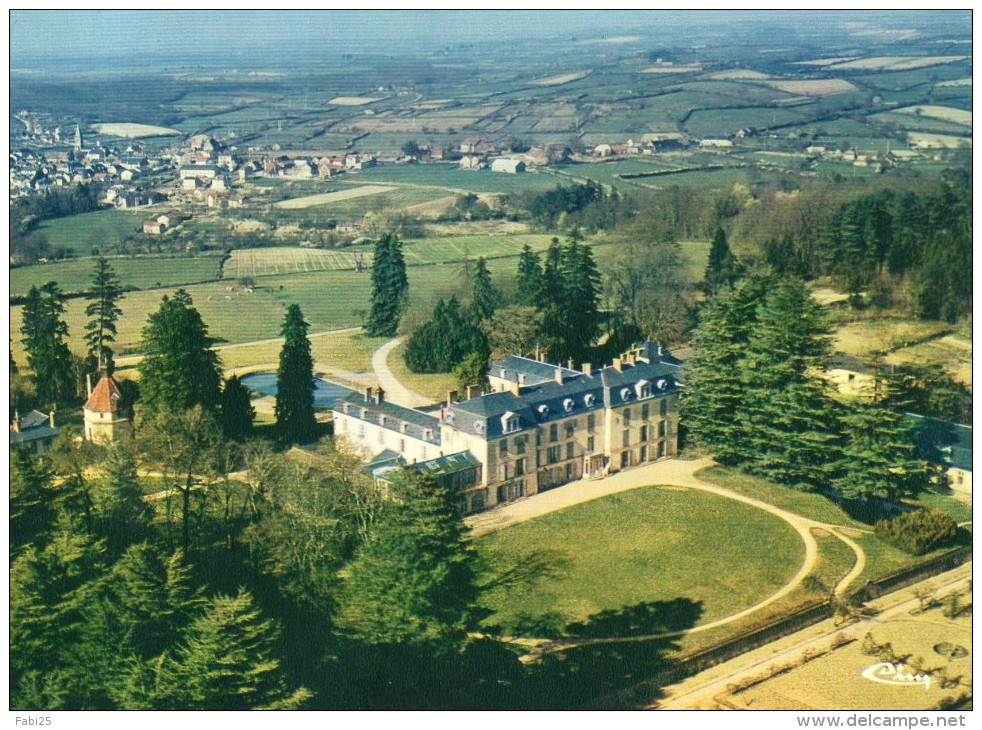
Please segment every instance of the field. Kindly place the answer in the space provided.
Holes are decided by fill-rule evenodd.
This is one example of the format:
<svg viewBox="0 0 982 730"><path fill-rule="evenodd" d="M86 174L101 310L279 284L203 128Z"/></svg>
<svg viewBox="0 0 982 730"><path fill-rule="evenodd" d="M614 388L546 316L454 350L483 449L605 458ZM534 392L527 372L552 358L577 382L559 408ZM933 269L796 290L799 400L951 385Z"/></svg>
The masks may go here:
<svg viewBox="0 0 982 730"><path fill-rule="evenodd" d="M944 323L879 317L850 322L838 328L834 335L833 346L834 350L858 357L867 357L877 353L883 353L908 347L916 343L935 338L950 331L952 327Z"/></svg>
<svg viewBox="0 0 982 730"><path fill-rule="evenodd" d="M188 257L109 257L110 264L115 270L123 286L142 289L155 288L215 280L218 276L219 256ZM9 273L10 294L14 296L26 294L31 286L39 286L49 281L56 281L64 293L82 292L90 288L95 258L81 258L67 261L11 269Z"/></svg>
<svg viewBox="0 0 982 730"><path fill-rule="evenodd" d="M342 96L331 99L328 104L339 106L360 106L377 102L381 100L380 98L372 97L357 97Z"/></svg>
<svg viewBox="0 0 982 730"><path fill-rule="evenodd" d="M508 193L529 190L539 190L553 187L559 182L554 176L533 172L518 174L494 173L489 170L463 170L454 164L427 164L425 165L383 165L359 172L359 180L375 183L390 183L436 187L458 192L491 193Z"/></svg>
<svg viewBox="0 0 982 730"><path fill-rule="evenodd" d="M972 112L954 108L942 106L924 105L919 105L895 109L895 113L911 114L917 116L924 116L966 125L971 126L972 122Z"/></svg>
<svg viewBox="0 0 982 730"><path fill-rule="evenodd" d="M595 500L478 538L477 548L491 575L520 566L539 565L539 574L526 582L491 591L484 600L492 615L485 621L518 635L545 636L561 634L573 622L588 622L602 612L628 611L680 599L694 601L699 607L697 624L728 616L773 594L798 570L805 552L799 536L782 521L747 505L697 491L647 487ZM714 538L704 539L711 524ZM634 634L644 630L632 627Z"/></svg>
<svg viewBox="0 0 982 730"><path fill-rule="evenodd" d="M842 79L831 79L809 80L802 80L786 81L782 80L765 82L767 86L789 93L812 96L823 96L855 92L859 90L851 83Z"/></svg>
<svg viewBox="0 0 982 730"><path fill-rule="evenodd" d="M106 210L43 221L37 227L38 232L46 237L52 248L59 250L71 250L78 254L88 254L93 247L104 248L116 241L135 235L142 235L142 222L149 216L148 212L135 212Z"/></svg>
<svg viewBox="0 0 982 730"><path fill-rule="evenodd" d="M828 68L836 70L869 70L894 71L911 70L966 60L969 56L931 56L927 57L911 56L880 56L875 57L853 60L829 64Z"/></svg>
<svg viewBox="0 0 982 730"><path fill-rule="evenodd" d="M375 185L367 185L345 190L285 200L275 203L276 208L291 209L301 209L330 204L356 198L391 192L393 188Z"/></svg>
<svg viewBox="0 0 982 730"><path fill-rule="evenodd" d="M181 131L164 127L150 125L131 123L103 123L101 124L93 124L92 127L100 133L116 137L133 138L182 135Z"/></svg>
<svg viewBox="0 0 982 730"><path fill-rule="evenodd" d="M559 86L579 80L584 78L590 74L591 70L586 70L559 75L537 80L531 82L532 85L539 86Z"/></svg>

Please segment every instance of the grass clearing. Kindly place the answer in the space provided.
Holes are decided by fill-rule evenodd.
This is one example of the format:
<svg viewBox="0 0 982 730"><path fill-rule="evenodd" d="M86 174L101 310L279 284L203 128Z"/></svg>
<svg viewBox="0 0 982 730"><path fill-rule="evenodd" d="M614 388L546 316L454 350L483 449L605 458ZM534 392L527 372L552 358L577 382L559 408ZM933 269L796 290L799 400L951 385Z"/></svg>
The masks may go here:
<svg viewBox="0 0 982 730"><path fill-rule="evenodd" d="M586 70L582 71L574 72L569 73L536 80L529 82L534 86L561 86L587 77L591 72L591 70Z"/></svg>
<svg viewBox="0 0 982 730"><path fill-rule="evenodd" d="M356 198L375 195L392 191L391 187L372 185L368 185L345 190L285 200L275 203L275 207L285 209L301 209L330 204Z"/></svg>
<svg viewBox="0 0 982 730"><path fill-rule="evenodd" d="M778 519L753 507L703 492L645 487L579 505L480 537L475 543L490 576L517 567L539 566L537 572L518 584L490 590L483 598L492 615L485 622L526 635L531 630L560 632L571 623L586 621L601 612L637 608L661 601L687 599L701 606L700 624L735 613L775 592L795 574L804 556L804 547L794 530ZM711 524L714 538L706 540L706 530Z"/></svg>
<svg viewBox="0 0 982 730"><path fill-rule="evenodd" d="M446 397L448 391L458 389L457 379L450 373L420 374L411 372L405 363L405 349L406 343L402 342L393 349L388 358L388 364L396 379L409 388L428 397L435 403L443 401Z"/></svg>
<svg viewBox="0 0 982 730"><path fill-rule="evenodd" d="M939 336L952 330L952 326L941 322L933 322L910 319L896 319L879 316L875 318L858 320L846 323L837 329L833 335L832 345L834 350L857 357L863 357L909 347L926 339Z"/></svg>
<svg viewBox="0 0 982 730"><path fill-rule="evenodd" d="M971 126L972 122L972 112L947 106L925 105L912 106L895 109L893 113L905 114L909 114L917 116L925 116L964 125Z"/></svg>
<svg viewBox="0 0 982 730"><path fill-rule="evenodd" d="M217 279L219 257L203 255L194 257L149 256L141 257L109 257L109 262L116 272L123 286L142 289L207 281ZM13 268L9 272L10 295L24 295L33 286L40 286L49 281L56 281L64 292L69 293L86 291L90 288L95 258L81 258L67 261Z"/></svg>
<svg viewBox="0 0 982 730"><path fill-rule="evenodd" d="M377 102L381 100L381 98L372 97L350 96L340 96L334 98L327 102L328 104L336 106L361 106Z"/></svg>
<svg viewBox="0 0 982 730"><path fill-rule="evenodd" d="M62 250L71 250L77 253L90 253L92 248L107 249L113 243L133 236L142 235L142 222L150 216L150 211L131 212L127 211L103 210L44 221L38 224L37 231L46 237L52 248Z"/></svg>
<svg viewBox="0 0 982 730"><path fill-rule="evenodd" d="M832 79L814 79L766 81L765 85L778 90L797 95L816 96L825 96L855 92L859 90L852 84L844 79Z"/></svg>

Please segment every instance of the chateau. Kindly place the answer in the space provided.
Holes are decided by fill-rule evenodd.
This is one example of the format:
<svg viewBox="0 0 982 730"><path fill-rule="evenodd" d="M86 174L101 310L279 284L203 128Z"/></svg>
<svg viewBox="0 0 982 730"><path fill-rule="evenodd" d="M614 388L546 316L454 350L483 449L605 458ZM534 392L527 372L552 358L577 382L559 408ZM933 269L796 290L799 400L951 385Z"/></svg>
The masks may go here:
<svg viewBox="0 0 982 730"><path fill-rule="evenodd" d="M585 363L581 370L514 355L494 362L487 375L492 391L459 399L456 391L449 392L446 403L432 414L387 402L381 389L345 396L333 408L336 438L349 441L369 457L378 477L394 464L403 463L448 480L458 490L461 510L472 513L582 478L599 476L676 454L678 442L678 360L650 341L621 355L609 365L596 369Z"/></svg>

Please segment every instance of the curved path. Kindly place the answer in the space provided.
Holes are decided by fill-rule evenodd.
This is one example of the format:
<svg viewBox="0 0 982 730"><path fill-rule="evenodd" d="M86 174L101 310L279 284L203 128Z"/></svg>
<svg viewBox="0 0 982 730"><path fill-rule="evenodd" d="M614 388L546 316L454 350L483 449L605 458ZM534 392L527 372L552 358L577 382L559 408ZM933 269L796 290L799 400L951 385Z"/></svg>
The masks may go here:
<svg viewBox="0 0 982 730"><path fill-rule="evenodd" d="M372 357L372 367L379 384L385 392L385 399L405 407L414 408L433 404L433 399L414 391L401 383L389 368L387 361L391 351L403 341L404 337L397 337L384 344L375 351Z"/></svg>
<svg viewBox="0 0 982 730"><path fill-rule="evenodd" d="M547 641L520 639L515 642L536 646L523 660L530 661L544 654L559 652L576 647L603 644L638 642L666 638L705 631L732 623L748 616L779 600L797 588L814 568L820 554L812 530L821 527L848 545L858 557L852 569L834 588L839 595L865 570L865 554L859 545L836 530L836 526L823 523L786 511L768 503L704 481L695 476L695 472L714 463L706 458L691 461L667 460L629 470L602 480L579 482L561 487L467 519L474 535L481 535L580 503L639 487L659 484L697 489L753 506L775 516L789 524L800 536L805 546L805 558L799 571L779 590L756 604L734 614L687 630L639 636Z"/></svg>

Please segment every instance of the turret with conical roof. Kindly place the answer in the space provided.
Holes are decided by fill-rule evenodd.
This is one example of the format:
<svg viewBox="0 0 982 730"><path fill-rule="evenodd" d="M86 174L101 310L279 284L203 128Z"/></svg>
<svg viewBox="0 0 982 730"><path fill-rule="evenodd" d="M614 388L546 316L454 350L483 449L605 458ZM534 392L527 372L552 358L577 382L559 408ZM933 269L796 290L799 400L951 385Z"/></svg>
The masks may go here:
<svg viewBox="0 0 982 730"><path fill-rule="evenodd" d="M83 408L85 439L95 443L108 444L118 440L120 436L130 428L130 420L127 414L119 386L110 374L107 366L104 363L100 369L100 378L94 389L89 385L87 400Z"/></svg>

